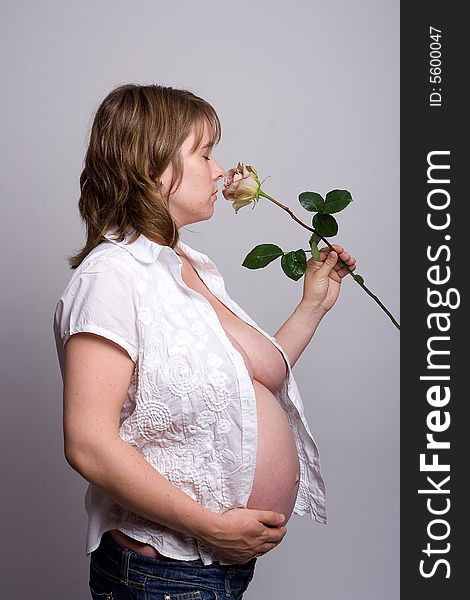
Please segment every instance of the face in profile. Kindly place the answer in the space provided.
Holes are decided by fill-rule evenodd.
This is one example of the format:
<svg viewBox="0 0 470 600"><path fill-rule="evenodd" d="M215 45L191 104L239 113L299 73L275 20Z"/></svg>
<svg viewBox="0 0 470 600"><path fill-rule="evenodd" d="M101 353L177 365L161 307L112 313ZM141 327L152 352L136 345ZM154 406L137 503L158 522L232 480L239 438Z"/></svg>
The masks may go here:
<svg viewBox="0 0 470 600"><path fill-rule="evenodd" d="M211 132L209 126L205 123L204 134L198 147L193 153L192 148L195 138L195 126L180 148L183 162L183 176L180 186L169 196L169 209L178 227L205 220L210 219L214 211L214 205L217 199L218 181L225 176L225 169L212 157ZM165 170L161 178L164 193L168 189L171 179L172 172L171 165Z"/></svg>

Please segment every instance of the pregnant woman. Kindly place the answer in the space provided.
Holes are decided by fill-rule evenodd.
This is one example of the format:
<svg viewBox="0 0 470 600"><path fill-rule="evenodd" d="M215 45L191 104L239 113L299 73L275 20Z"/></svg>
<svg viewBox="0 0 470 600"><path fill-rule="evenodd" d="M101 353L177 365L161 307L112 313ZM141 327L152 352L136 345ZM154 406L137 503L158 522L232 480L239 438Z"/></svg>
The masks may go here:
<svg viewBox="0 0 470 600"><path fill-rule="evenodd" d="M356 261L337 244L334 251L322 250L320 261L308 260L301 303L273 337L262 330L227 293L223 279L212 260L179 240L179 228L211 218L217 198L217 182L226 174L211 152L220 139L220 122L212 106L189 91L159 86L123 85L109 93L96 112L81 180L80 213L87 227L87 242L82 251L69 259L74 272L59 301L54 316L54 329L64 386L64 435L66 459L89 483L86 499L88 516L87 553L90 557L90 590L93 598L178 599L241 598L252 578L257 557L275 548L286 534L286 524L293 511L325 523L324 487L319 468L318 452L303 413L303 404L291 370L324 315L335 304L346 269L339 264L338 257L353 270Z"/></svg>

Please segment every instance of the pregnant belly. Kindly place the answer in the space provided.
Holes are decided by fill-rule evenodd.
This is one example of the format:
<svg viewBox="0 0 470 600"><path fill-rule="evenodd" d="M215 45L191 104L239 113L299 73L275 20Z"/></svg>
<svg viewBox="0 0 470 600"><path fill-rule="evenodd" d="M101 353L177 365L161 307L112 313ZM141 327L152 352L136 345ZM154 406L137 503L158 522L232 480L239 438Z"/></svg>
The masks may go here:
<svg viewBox="0 0 470 600"><path fill-rule="evenodd" d="M258 439L254 479L252 491L246 507L262 510L271 510L284 514L287 522L295 505L300 477L300 468L297 450L292 430L285 413L271 390L254 376L263 377L266 384L276 386L285 378L285 366L284 359L279 363L279 350L270 342L260 350L259 342L264 340L257 339L258 344L251 346L247 340L244 346L226 329L227 336L242 356L253 384L256 399Z"/></svg>
<svg viewBox="0 0 470 600"><path fill-rule="evenodd" d="M284 514L287 522L293 510L297 495L300 476L300 470L297 450L292 431L285 413L272 392L257 380L252 380L256 396L258 427L258 441L253 489L246 507L262 510L271 510Z"/></svg>

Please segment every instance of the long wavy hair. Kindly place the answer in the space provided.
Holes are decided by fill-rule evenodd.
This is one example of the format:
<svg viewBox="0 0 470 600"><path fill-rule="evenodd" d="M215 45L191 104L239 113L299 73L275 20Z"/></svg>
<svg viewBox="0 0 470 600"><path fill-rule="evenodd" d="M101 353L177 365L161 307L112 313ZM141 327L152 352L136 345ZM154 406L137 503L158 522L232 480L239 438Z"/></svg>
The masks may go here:
<svg viewBox="0 0 470 600"><path fill-rule="evenodd" d="M85 246L75 255L68 257L68 263L72 269L77 268L90 251L104 240L104 234L111 228L116 230L116 241L123 241L129 227L135 231L128 243L135 241L140 234L162 241L173 248L179 240L178 230L169 210L169 197L179 186L183 177L182 144L195 126L194 150L199 146L204 133L204 126L208 125L212 134L212 145L218 144L221 136L221 125L214 108L206 101L187 90L155 85L126 84L113 89L102 102L95 113L80 181L79 213L86 226L87 238ZM166 196L160 192L160 177L171 163L172 169L172 179Z"/></svg>

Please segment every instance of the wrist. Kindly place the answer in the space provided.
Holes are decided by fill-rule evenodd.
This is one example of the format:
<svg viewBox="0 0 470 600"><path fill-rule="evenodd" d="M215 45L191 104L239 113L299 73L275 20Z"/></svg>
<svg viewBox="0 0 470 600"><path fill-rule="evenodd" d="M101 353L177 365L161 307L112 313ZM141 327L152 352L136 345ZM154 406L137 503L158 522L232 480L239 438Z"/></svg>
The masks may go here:
<svg viewBox="0 0 470 600"><path fill-rule="evenodd" d="M321 306L321 304L310 302L306 300L302 299L296 308L295 311L301 319L305 320L307 323L312 324L312 322L317 322L318 324L325 315L327 311Z"/></svg>
<svg viewBox="0 0 470 600"><path fill-rule="evenodd" d="M201 514L200 518L197 518L192 528L191 535L203 543L210 545L213 540L217 538L217 533L220 527L221 514L215 513L203 508Z"/></svg>

